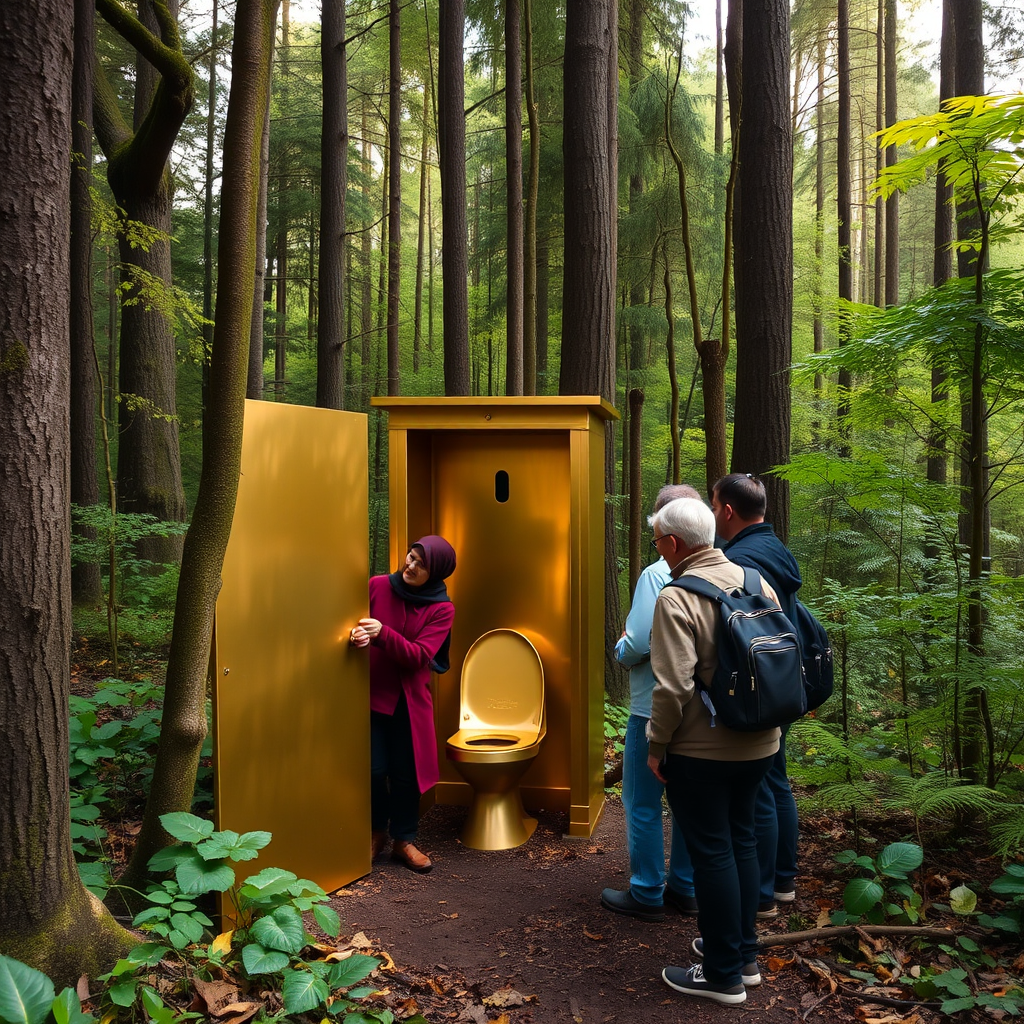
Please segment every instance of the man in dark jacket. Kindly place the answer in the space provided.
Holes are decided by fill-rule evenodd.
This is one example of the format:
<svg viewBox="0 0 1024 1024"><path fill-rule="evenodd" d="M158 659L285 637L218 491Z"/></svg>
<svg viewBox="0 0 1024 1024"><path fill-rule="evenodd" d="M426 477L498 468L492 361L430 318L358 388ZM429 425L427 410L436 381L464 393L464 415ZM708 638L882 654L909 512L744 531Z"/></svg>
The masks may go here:
<svg viewBox="0 0 1024 1024"><path fill-rule="evenodd" d="M796 596L802 581L794 556L775 534L772 526L764 521L766 495L763 483L751 474L734 473L722 478L714 485L711 504L724 554L734 563L757 570L776 593L781 607L792 621ZM783 729L782 741L771 767L761 784L756 803L756 831L761 884L758 918L772 918L778 915L777 903L794 901L797 869L798 816L787 774L785 733Z"/></svg>

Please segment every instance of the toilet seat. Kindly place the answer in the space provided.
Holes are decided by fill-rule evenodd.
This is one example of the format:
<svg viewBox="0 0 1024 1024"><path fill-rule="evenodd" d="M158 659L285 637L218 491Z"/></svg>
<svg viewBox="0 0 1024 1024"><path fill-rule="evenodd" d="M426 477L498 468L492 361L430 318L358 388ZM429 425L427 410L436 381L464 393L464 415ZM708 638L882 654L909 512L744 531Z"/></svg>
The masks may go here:
<svg viewBox="0 0 1024 1024"><path fill-rule="evenodd" d="M497 629L481 635L465 655L460 686L460 728L447 741L448 758L454 761L473 762L525 760L535 756L546 733L543 666L534 645L522 634L510 629Z"/></svg>

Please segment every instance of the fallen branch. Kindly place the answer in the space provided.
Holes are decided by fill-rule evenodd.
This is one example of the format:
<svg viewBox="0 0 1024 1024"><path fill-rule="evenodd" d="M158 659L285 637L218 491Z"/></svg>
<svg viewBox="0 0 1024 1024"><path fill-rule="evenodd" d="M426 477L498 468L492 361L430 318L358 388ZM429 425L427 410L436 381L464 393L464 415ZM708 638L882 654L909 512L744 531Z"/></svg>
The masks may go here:
<svg viewBox="0 0 1024 1024"><path fill-rule="evenodd" d="M831 926L795 932L760 936L758 944L760 948L770 948L776 946L797 944L806 941L819 940L823 941L863 933L873 936L902 935L933 939L950 939L956 934L948 928L889 925L858 925Z"/></svg>

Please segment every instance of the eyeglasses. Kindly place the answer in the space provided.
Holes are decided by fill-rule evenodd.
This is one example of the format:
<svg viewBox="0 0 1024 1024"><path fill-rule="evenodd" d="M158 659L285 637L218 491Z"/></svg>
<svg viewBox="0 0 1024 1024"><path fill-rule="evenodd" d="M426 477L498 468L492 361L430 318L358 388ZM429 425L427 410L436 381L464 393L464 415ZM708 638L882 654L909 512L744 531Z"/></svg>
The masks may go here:
<svg viewBox="0 0 1024 1024"><path fill-rule="evenodd" d="M425 563L414 554L411 550L406 557L406 565L409 567L417 570L422 569L426 569Z"/></svg>
<svg viewBox="0 0 1024 1024"><path fill-rule="evenodd" d="M659 548L657 546L659 542L667 537L675 535L667 534L663 534L663 535L651 538L650 543L651 547L657 552Z"/></svg>

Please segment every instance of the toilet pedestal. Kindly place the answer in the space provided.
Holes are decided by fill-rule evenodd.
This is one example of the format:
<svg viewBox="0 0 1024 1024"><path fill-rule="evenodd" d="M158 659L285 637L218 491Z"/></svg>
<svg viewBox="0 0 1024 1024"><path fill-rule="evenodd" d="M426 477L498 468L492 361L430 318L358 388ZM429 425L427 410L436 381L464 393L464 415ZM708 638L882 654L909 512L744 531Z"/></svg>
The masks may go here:
<svg viewBox="0 0 1024 1024"><path fill-rule="evenodd" d="M531 760L519 760L498 765L455 762L457 769L470 785L474 794L467 819L460 834L460 840L464 846L479 850L502 850L515 848L525 843L533 834L538 822L526 814L517 783L530 765Z"/></svg>

